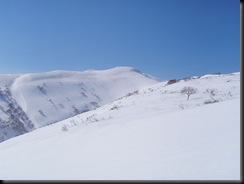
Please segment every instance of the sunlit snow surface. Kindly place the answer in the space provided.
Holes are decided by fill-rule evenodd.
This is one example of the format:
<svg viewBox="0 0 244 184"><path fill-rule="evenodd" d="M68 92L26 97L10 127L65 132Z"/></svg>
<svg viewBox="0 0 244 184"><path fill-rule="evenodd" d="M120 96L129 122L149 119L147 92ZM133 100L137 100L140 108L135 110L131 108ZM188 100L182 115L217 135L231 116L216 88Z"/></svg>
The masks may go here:
<svg viewBox="0 0 244 184"><path fill-rule="evenodd" d="M0 178L4 180L12 179L59 180L240 180L240 73L222 75L208 75L191 79L181 80L173 84L167 85L167 81L158 83L126 95L113 102L96 109L45 127L0 143ZM181 89L186 86L197 88L197 93L190 96L187 102L187 96L180 93ZM214 97L218 102L214 103L205 103L213 100L205 89L215 89L216 93Z"/></svg>
<svg viewBox="0 0 244 184"><path fill-rule="evenodd" d="M78 72L70 71L55 71L43 73L39 73L16 75L0 75L0 142L20 134L24 131L24 128L18 127L16 121L10 121L11 116L22 122L26 127L26 121L21 120L24 111L30 120L34 129L42 127L65 119L96 108L113 101L129 92L152 85L158 82L157 80L142 73L130 67L118 67L106 70L91 70ZM11 112L9 112L11 103L15 105L15 109L11 108ZM8 89L9 93L3 92ZM19 105L22 109L20 111Z"/></svg>

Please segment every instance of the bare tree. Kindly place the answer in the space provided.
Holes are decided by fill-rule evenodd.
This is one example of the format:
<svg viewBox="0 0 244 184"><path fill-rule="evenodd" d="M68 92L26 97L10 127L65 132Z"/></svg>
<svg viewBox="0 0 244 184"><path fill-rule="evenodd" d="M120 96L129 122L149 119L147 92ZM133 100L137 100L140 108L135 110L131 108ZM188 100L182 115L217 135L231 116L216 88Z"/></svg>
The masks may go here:
<svg viewBox="0 0 244 184"><path fill-rule="evenodd" d="M181 91L181 94L186 94L187 96L187 100L189 100L190 95L195 94L197 91L197 89L192 87L186 86L188 87L184 87Z"/></svg>

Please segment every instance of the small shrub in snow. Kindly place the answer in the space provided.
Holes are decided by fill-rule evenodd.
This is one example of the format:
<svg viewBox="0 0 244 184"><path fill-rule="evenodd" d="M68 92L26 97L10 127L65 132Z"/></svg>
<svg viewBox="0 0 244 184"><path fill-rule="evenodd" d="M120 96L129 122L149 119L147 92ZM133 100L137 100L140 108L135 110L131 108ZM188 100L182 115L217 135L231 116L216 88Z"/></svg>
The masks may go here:
<svg viewBox="0 0 244 184"><path fill-rule="evenodd" d="M111 108L109 109L112 110L118 110L119 108L119 106L115 105Z"/></svg>
<svg viewBox="0 0 244 184"><path fill-rule="evenodd" d="M162 91L161 90L162 94L165 94L169 92L166 90Z"/></svg>
<svg viewBox="0 0 244 184"><path fill-rule="evenodd" d="M92 93L93 96L97 98L100 103L102 100L99 95L98 95L94 93Z"/></svg>
<svg viewBox="0 0 244 184"><path fill-rule="evenodd" d="M98 103L93 101L89 103L91 104L91 105L95 107L99 107Z"/></svg>
<svg viewBox="0 0 244 184"><path fill-rule="evenodd" d="M139 93L139 91L137 89L136 91L129 93L126 94L126 97L134 95Z"/></svg>
<svg viewBox="0 0 244 184"><path fill-rule="evenodd" d="M178 80L174 79L170 80L167 82L167 86L168 85L178 82Z"/></svg>
<svg viewBox="0 0 244 184"><path fill-rule="evenodd" d="M228 93L224 93L223 92L222 97L229 99L232 99L233 98L233 94L229 91Z"/></svg>
<svg viewBox="0 0 244 184"><path fill-rule="evenodd" d="M68 98L70 97L66 97L66 99L69 103L70 102L72 101Z"/></svg>
<svg viewBox="0 0 244 184"><path fill-rule="evenodd" d="M92 114L92 115L87 117L86 120L86 122L93 122L97 120L97 118L96 120L97 114Z"/></svg>
<svg viewBox="0 0 244 184"><path fill-rule="evenodd" d="M76 115L80 113L80 112L75 105L72 106L73 109L73 113Z"/></svg>
<svg viewBox="0 0 244 184"><path fill-rule="evenodd" d="M72 126L76 126L76 124L74 120L72 120L74 119L70 120L70 122Z"/></svg>
<svg viewBox="0 0 244 184"><path fill-rule="evenodd" d="M68 131L68 129L66 125L63 125L62 127L62 131Z"/></svg>
<svg viewBox="0 0 244 184"><path fill-rule="evenodd" d="M181 80L187 81L191 80L191 77L186 77Z"/></svg>
<svg viewBox="0 0 244 184"><path fill-rule="evenodd" d="M208 100L204 102L204 104L208 104L220 102L217 100Z"/></svg>
<svg viewBox="0 0 244 184"><path fill-rule="evenodd" d="M182 103L178 106L183 110L184 109L184 105Z"/></svg>
<svg viewBox="0 0 244 184"><path fill-rule="evenodd" d="M215 97L217 93L217 89L206 89L206 92L209 94L212 99L213 100L217 100L213 97Z"/></svg>
<svg viewBox="0 0 244 184"><path fill-rule="evenodd" d="M64 108L65 108L63 104L61 103L59 103L59 107Z"/></svg>
<svg viewBox="0 0 244 184"><path fill-rule="evenodd" d="M38 85L37 88L43 95L47 95L47 92L45 88L46 87L46 83L45 85L43 84L42 86Z"/></svg>
<svg viewBox="0 0 244 184"><path fill-rule="evenodd" d="M228 95L230 97L232 97L233 96L231 92L229 90Z"/></svg>
<svg viewBox="0 0 244 184"><path fill-rule="evenodd" d="M80 92L80 93L83 97L87 97L87 96L84 92Z"/></svg>
<svg viewBox="0 0 244 184"><path fill-rule="evenodd" d="M47 117L42 110L37 111L39 112L42 116Z"/></svg>

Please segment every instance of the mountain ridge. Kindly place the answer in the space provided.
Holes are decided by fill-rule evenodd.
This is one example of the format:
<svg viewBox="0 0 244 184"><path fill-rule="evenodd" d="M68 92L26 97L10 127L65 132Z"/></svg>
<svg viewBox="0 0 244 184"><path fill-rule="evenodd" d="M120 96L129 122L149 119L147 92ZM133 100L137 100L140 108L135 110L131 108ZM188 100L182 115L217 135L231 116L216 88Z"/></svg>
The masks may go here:
<svg viewBox="0 0 244 184"><path fill-rule="evenodd" d="M143 74L137 70L131 67L118 67L110 69L97 71L95 70L89 71L70 71L58 70L40 73L33 73L18 75L1 75L0 82L0 88L2 91L2 97L6 96L8 100L0 99L0 104L1 108L0 112L1 124L6 128L0 132L5 135L2 139L6 140L7 136L4 134L11 134L11 137L19 135L8 126L16 127L10 117L15 117L22 118L18 114L28 117L34 127L37 128L51 124L83 112L91 110L114 100L124 95L129 92L145 87L158 82L158 81ZM16 110L9 110L11 105L15 103ZM25 122L20 120L24 126Z"/></svg>

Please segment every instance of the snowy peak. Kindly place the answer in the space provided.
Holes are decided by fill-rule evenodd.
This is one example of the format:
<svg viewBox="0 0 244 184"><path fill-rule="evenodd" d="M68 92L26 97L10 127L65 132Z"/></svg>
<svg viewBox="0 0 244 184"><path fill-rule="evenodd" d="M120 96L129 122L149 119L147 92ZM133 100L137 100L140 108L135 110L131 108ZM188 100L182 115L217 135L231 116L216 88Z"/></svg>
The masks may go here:
<svg viewBox="0 0 244 184"><path fill-rule="evenodd" d="M26 118L28 118L28 122L32 128L36 128L51 124L72 116L94 109L112 101L132 91L140 89L149 86L158 82L158 81L144 75L131 67L118 67L108 70L96 70L80 72L78 71L67 71L59 70L42 73L35 73L19 75L1 75L0 82L1 95L0 100L0 123L4 128L0 129L2 136L1 140L5 140L10 137L17 135L25 130ZM18 127L13 131L11 127L15 127L15 122L18 122L22 127L20 132ZM9 117L17 117L18 121L12 119ZM14 105L15 109L9 110Z"/></svg>
<svg viewBox="0 0 244 184"><path fill-rule="evenodd" d="M40 80L53 80L66 79L72 77L76 78L83 77L89 78L100 77L112 77L126 75L138 75L138 76L142 75L151 79L148 74L144 74L140 71L132 67L115 67L115 68L104 70L97 70L91 69L84 71L77 71L57 70L40 73L23 74L21 75L1 75L1 78L8 78L5 80L0 81L4 84L4 81L9 81L9 79L16 80L23 80L26 82L37 82Z"/></svg>

